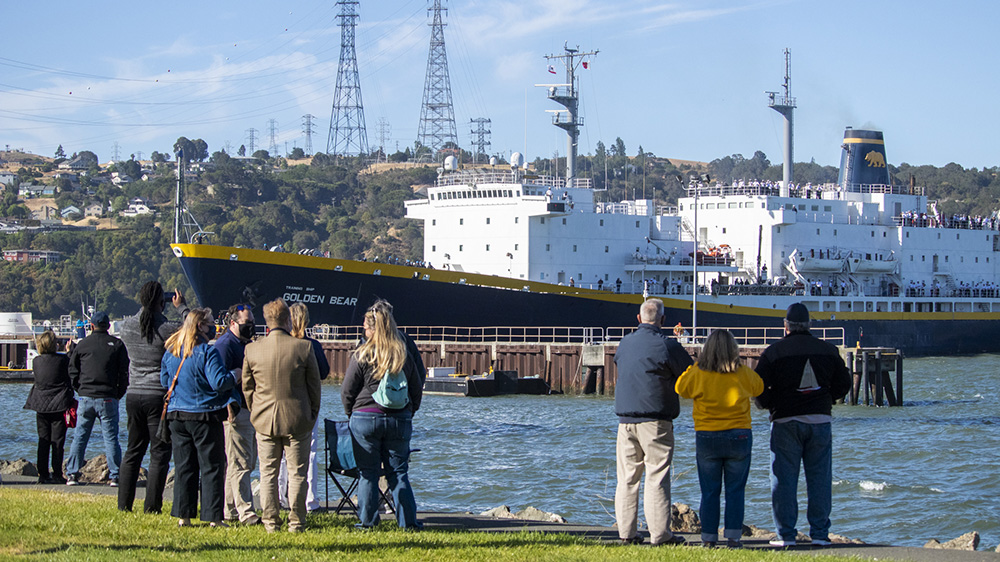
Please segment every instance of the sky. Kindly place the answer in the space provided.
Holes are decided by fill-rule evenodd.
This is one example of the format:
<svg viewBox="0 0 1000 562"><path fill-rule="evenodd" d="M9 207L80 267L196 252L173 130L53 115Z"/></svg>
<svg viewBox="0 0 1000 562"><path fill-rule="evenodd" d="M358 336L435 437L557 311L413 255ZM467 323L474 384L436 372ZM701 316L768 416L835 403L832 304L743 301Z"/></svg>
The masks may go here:
<svg viewBox="0 0 1000 562"><path fill-rule="evenodd" d="M949 2L921 0L663 0L445 0L445 38L459 145L471 147L471 118L490 118L490 154L525 153L530 160L566 154L565 132L551 125L550 110L560 109L537 84L553 83L563 76L548 74L545 55L561 53L564 45L598 53L578 72L583 124L579 144L580 154L593 154L599 141L610 147L619 136L632 156L641 148L658 156L701 161L762 150L774 165L782 162L783 118L767 106L766 91L781 91L785 69L784 48L791 49L791 95L796 98L794 160L838 166L845 126L883 130L888 162L988 168L999 164L1000 78L995 62L1000 54L1000 1L980 0ZM256 148L270 148L272 119L279 153L307 145L303 115L312 115L312 151L326 151L341 48L340 9L333 1L237 2L230 0L120 3L97 0L89 2L3 2L4 47L0 52L0 146L52 157L60 144L67 154L90 149L103 162L132 155L148 159L152 151L170 153L178 136L205 139L210 152L249 144L249 130L256 130ZM355 43L368 144L392 152L412 145L417 138L430 38L427 0L360 0Z"/></svg>

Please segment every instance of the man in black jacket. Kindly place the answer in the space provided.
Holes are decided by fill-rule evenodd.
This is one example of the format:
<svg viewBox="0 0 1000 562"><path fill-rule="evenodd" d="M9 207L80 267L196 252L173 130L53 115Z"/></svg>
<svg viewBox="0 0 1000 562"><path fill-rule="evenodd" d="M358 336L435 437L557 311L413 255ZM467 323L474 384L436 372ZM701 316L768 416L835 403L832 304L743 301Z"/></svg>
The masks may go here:
<svg viewBox="0 0 1000 562"><path fill-rule="evenodd" d="M616 446L617 482L615 506L619 537L626 543L641 542L637 535L638 498L640 481L645 470L644 511L652 545L684 543L684 539L670 531L671 507L670 470L674 445L672 421L679 413L679 400L674 388L676 380L692 362L691 357L678 342L661 331L664 316L662 300L649 298L640 307L638 329L621 340L614 358L618 375L615 392L615 407L619 422Z"/></svg>
<svg viewBox="0 0 1000 562"><path fill-rule="evenodd" d="M129 360L127 351L121 340L107 333L111 322L105 312L96 312L91 318L93 332L78 343L70 358L69 374L74 387L79 396L78 422L67 462L67 485L78 485L86 449L94 423L99 418L104 441L109 471L109 486L117 487L122 453L118 437L119 427L119 401L124 395L128 386Z"/></svg>
<svg viewBox="0 0 1000 562"><path fill-rule="evenodd" d="M763 380L765 389L757 399L759 407L770 409L771 429L771 465L772 510L778 537L770 543L775 546L794 546L797 533L797 486L800 465L804 467L808 500L807 515L812 545L829 545L830 514L832 507L832 441L831 424L832 404L846 395L851 386L851 379L846 366L836 347L811 335L809 311L802 303L793 303L787 310L784 323L786 336L766 349L759 359L756 370Z"/></svg>

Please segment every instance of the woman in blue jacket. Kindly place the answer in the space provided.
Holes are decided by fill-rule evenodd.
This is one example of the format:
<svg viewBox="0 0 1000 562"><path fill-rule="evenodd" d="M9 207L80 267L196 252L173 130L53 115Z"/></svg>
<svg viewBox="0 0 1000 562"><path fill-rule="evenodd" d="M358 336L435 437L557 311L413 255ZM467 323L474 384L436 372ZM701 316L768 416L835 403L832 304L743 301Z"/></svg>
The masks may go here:
<svg viewBox="0 0 1000 562"><path fill-rule="evenodd" d="M223 421L228 417L227 404L232 400L235 378L226 368L217 351L207 343L215 337L215 324L211 309L200 308L189 311L182 327L165 341L166 352L161 362L161 384L168 389L169 402L167 414L175 464L174 499L171 515L179 518L178 524L182 527L191 526L191 519L198 514L199 475L202 506L200 514L201 520L209 522L212 527L224 527L224 488L226 465Z"/></svg>

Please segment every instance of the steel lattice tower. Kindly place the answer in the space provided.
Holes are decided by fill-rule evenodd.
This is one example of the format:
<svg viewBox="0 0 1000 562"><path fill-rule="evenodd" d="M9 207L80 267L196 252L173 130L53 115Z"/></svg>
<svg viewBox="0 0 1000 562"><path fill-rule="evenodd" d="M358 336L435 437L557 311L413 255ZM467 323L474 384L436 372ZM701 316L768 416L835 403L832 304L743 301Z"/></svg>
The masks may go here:
<svg viewBox="0 0 1000 562"><path fill-rule="evenodd" d="M485 156L487 147L491 146L491 142L486 137L492 133L486 126L490 124L491 120L487 118L470 119L470 126L474 125L477 127L469 132L474 136L473 144L476 148L473 158L473 163L478 163L479 156Z"/></svg>
<svg viewBox="0 0 1000 562"><path fill-rule="evenodd" d="M355 48L355 28L358 16L356 12L357 0L342 0L335 3L341 6L341 12L339 16L341 29L341 51L326 153L333 155L346 156L350 155L359 156L368 154L368 146Z"/></svg>
<svg viewBox="0 0 1000 562"><path fill-rule="evenodd" d="M269 148L269 156L277 158L279 149L277 144L278 132L278 124L276 119L270 119L268 122L270 141Z"/></svg>
<svg viewBox="0 0 1000 562"><path fill-rule="evenodd" d="M311 114L302 115L303 123L303 132L305 136L305 154L308 156L312 155L312 145L313 123L314 116Z"/></svg>
<svg viewBox="0 0 1000 562"><path fill-rule="evenodd" d="M445 9L441 7L441 0L433 0L433 7L428 10L432 15L432 29L420 120L418 130L418 140L421 144L430 148L435 155L446 143L451 142L457 146L457 129L454 114L444 36L444 25L441 14Z"/></svg>

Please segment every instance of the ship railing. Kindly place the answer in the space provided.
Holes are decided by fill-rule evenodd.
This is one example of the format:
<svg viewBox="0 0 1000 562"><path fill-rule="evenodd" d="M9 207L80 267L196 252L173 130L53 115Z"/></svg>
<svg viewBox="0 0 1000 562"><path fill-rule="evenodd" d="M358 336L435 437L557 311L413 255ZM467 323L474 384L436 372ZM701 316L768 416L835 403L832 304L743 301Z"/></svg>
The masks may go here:
<svg viewBox="0 0 1000 562"><path fill-rule="evenodd" d="M698 346L703 345L712 332L722 329L729 331L740 347L765 347L774 343L785 337L784 327L725 327L709 326L696 328L692 333L692 327L681 325L673 328L674 337L682 344ZM846 341L844 327L812 327L809 332L818 338L840 347L844 346ZM610 343L618 342L625 336L635 331L635 326L625 328L608 328L606 332L607 336L605 342Z"/></svg>
<svg viewBox="0 0 1000 562"><path fill-rule="evenodd" d="M485 344L560 344L577 345L616 344L629 334L635 331L637 327L466 327L444 326L399 326L402 330L417 342ZM686 345L703 345L708 336L715 330L725 329L731 332L739 345L745 347L765 347L785 337L784 327L698 327L693 334L690 327L681 326L679 332L674 328L677 339ZM365 335L361 326L315 326L309 335L321 341L360 341ZM814 327L809 331L817 337L838 346L844 346L846 340L843 327Z"/></svg>
<svg viewBox="0 0 1000 562"><path fill-rule="evenodd" d="M506 327L406 326L398 327L416 341L424 342L465 343L475 344L484 343L564 344L589 344L602 342L606 339L604 329L599 327ZM359 341L365 336L362 326L333 326L325 325L313 327L307 330L307 335L321 341Z"/></svg>
<svg viewBox="0 0 1000 562"><path fill-rule="evenodd" d="M967 230L997 230L1000 226L1000 222L997 218L976 216L968 217L945 217L939 218L933 215L923 214L917 216L907 215L898 215L893 217L893 221L896 226L928 228L943 228Z"/></svg>

